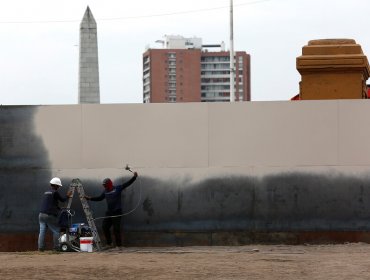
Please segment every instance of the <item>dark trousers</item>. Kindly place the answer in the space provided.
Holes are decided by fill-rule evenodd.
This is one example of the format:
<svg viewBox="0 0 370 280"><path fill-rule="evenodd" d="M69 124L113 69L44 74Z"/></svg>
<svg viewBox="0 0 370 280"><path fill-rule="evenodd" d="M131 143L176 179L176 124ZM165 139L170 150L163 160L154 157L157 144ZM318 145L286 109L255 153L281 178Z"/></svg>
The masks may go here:
<svg viewBox="0 0 370 280"><path fill-rule="evenodd" d="M103 220L102 226L103 230L106 240L107 245L112 245L112 239L111 235L110 230L113 224L113 232L115 237L116 245L117 246L122 246L121 235L121 222L122 216L117 216L119 217L108 217ZM114 214L111 216L117 215L121 215L119 214Z"/></svg>

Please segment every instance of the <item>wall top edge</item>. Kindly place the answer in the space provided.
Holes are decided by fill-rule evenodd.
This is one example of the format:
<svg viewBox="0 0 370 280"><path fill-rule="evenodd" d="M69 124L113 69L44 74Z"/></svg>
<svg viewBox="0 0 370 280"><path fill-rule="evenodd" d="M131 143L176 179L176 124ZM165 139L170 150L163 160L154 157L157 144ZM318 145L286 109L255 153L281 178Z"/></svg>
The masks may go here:
<svg viewBox="0 0 370 280"><path fill-rule="evenodd" d="M37 104L39 105L29 104L13 105L1 104L0 109L13 108L27 108L50 107L109 107L107 106L115 107L119 106L130 107L159 107L161 106L166 107L175 106L173 107L186 106L194 106L217 107L240 106L250 106L253 104L291 104L314 103L335 103L342 102L340 103L366 102L370 102L368 99L332 99L328 100L301 100L297 101L285 100L273 100L251 101L228 103L230 102L216 102L212 103L200 102L173 103L152 103L148 104L138 103L117 103L95 104Z"/></svg>

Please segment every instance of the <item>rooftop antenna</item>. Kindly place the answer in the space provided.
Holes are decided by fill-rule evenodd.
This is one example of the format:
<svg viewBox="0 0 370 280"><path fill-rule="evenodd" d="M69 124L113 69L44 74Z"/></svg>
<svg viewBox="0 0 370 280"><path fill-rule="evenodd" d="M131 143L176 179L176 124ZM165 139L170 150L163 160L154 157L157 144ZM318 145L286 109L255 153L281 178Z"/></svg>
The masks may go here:
<svg viewBox="0 0 370 280"><path fill-rule="evenodd" d="M230 102L234 102L235 100L235 94L234 79L235 73L234 54L234 47L233 28L233 0L230 0Z"/></svg>

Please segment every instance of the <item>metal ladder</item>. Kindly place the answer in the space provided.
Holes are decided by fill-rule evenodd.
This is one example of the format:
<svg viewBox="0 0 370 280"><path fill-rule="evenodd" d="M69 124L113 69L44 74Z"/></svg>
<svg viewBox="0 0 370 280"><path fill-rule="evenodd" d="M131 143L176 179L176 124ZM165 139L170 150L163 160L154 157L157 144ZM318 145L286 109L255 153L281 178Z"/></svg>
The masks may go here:
<svg viewBox="0 0 370 280"><path fill-rule="evenodd" d="M75 190L77 190L87 221L92 233L94 241L95 246L98 252L102 249L101 246L101 242L92 214L92 213L85 197L85 193L81 182L79 179L73 179L72 182L69 187L69 191L71 191L71 195L69 199L68 200L67 209L70 209L72 202Z"/></svg>

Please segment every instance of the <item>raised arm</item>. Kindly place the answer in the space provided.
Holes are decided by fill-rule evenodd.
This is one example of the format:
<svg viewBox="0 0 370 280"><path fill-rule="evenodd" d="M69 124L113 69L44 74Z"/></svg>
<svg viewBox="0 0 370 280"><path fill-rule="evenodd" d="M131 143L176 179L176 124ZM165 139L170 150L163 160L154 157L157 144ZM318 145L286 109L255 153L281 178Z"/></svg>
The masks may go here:
<svg viewBox="0 0 370 280"><path fill-rule="evenodd" d="M121 186L122 190L128 187L135 181L138 176L137 172L134 172L134 176L128 181L122 184Z"/></svg>

